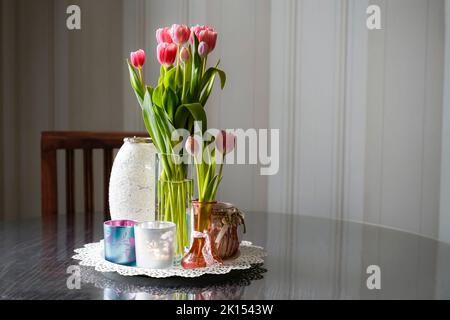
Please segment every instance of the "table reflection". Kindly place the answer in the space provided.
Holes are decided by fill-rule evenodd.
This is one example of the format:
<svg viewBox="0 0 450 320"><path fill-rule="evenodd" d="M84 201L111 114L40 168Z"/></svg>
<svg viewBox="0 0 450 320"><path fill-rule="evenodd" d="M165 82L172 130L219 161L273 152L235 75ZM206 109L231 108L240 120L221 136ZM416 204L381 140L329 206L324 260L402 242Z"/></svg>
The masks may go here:
<svg viewBox="0 0 450 320"><path fill-rule="evenodd" d="M81 266L81 279L82 283L91 284L98 288L103 289L103 299L106 300L237 300L243 298L246 287L256 280L263 279L263 275L267 270L261 265L256 265L251 268L246 270L236 270L224 275L206 275L196 278L184 278L174 277L161 279L151 278L143 276L127 277L112 273L102 273L97 271L92 267Z"/></svg>

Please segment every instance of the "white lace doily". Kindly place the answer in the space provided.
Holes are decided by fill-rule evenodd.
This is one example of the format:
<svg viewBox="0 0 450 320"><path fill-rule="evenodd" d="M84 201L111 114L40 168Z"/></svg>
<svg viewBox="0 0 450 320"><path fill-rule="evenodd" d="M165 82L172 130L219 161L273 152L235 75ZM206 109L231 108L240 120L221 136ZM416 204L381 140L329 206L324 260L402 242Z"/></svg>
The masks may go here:
<svg viewBox="0 0 450 320"><path fill-rule="evenodd" d="M233 270L249 269L256 264L262 264L266 255L263 247L255 246L250 242L246 241L242 241L239 248L240 254L236 259L224 261L222 265L195 269L184 269L180 266L173 267L165 269L150 269L127 266L112 263L104 259L103 250L103 241L85 244L83 248L73 250L78 253L71 258L81 261L78 263L83 266L94 266L96 271L105 272L116 272L125 276L130 276L143 275L156 278L163 278L176 276L183 277L198 277L205 274L225 274Z"/></svg>

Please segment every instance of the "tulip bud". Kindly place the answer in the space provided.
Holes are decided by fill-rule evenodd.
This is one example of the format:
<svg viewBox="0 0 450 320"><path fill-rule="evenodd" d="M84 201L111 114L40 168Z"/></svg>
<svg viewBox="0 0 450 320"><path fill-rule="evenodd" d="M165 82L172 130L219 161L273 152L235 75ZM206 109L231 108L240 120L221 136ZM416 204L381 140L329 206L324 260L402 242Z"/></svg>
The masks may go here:
<svg viewBox="0 0 450 320"><path fill-rule="evenodd" d="M164 42L157 45L157 58L160 64L161 64L167 67L168 66L172 65L175 61L177 53L177 45L173 43L166 43Z"/></svg>
<svg viewBox="0 0 450 320"><path fill-rule="evenodd" d="M209 52L212 52L216 46L217 34L214 30L209 28L210 29L206 29L199 32L198 37L199 42L205 42L207 43Z"/></svg>
<svg viewBox="0 0 450 320"><path fill-rule="evenodd" d="M173 24L170 30L170 34L174 43L181 45L187 42L189 39L191 31L190 30L186 25L183 25Z"/></svg>
<svg viewBox="0 0 450 320"><path fill-rule="evenodd" d="M193 136L189 136L186 141L185 146L185 147L187 151L191 156L195 156L198 152L199 151L199 147L198 143Z"/></svg>
<svg viewBox="0 0 450 320"><path fill-rule="evenodd" d="M156 30L156 39L158 44L163 43L171 43L173 42L172 38L170 34L170 28L166 27L164 28L160 28Z"/></svg>
<svg viewBox="0 0 450 320"><path fill-rule="evenodd" d="M130 53L130 60L132 65L136 68L140 68L144 65L145 61L145 54L144 50L140 49L138 50Z"/></svg>
<svg viewBox="0 0 450 320"><path fill-rule="evenodd" d="M200 56L202 58L208 55L209 51L208 44L205 42L200 42L198 48L198 53Z"/></svg>
<svg viewBox="0 0 450 320"><path fill-rule="evenodd" d="M227 133L225 130L221 130L221 131L216 138L216 146L220 153L225 154L229 153L230 152L234 149L236 141L236 137L235 135L231 133Z"/></svg>
<svg viewBox="0 0 450 320"><path fill-rule="evenodd" d="M190 57L190 55L189 50L185 47L183 47L180 52L180 58L182 62L186 62L189 61Z"/></svg>

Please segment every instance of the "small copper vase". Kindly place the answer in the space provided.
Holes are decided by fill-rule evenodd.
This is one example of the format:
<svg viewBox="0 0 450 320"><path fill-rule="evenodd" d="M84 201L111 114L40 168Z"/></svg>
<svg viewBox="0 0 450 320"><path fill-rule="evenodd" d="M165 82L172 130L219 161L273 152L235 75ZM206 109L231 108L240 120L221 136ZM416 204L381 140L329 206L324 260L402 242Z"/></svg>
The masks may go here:
<svg viewBox="0 0 450 320"><path fill-rule="evenodd" d="M227 259L235 257L238 253L240 243L237 231L239 225L243 225L245 234L245 226L244 217L241 211L231 204L230 203L218 202L214 206L211 218L210 231L212 238L214 238L218 256L222 259Z"/></svg>
<svg viewBox="0 0 450 320"><path fill-rule="evenodd" d="M212 212L216 201L212 202L202 202L195 200L192 203L193 238L191 247L188 253L182 258L181 263L182 267L186 269L202 268L207 266L207 262L204 255L204 248L206 240L205 236L210 236L209 230L210 226ZM210 254L214 260L221 261L217 255L213 236L209 238L210 246L208 249ZM199 233L204 235L200 236L199 237Z"/></svg>

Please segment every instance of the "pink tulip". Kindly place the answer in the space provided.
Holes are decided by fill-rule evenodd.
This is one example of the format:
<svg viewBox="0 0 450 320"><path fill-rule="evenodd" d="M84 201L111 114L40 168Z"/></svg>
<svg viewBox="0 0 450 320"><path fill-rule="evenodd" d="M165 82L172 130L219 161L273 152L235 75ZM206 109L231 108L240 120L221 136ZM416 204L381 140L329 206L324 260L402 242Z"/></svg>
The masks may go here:
<svg viewBox="0 0 450 320"><path fill-rule="evenodd" d="M187 42L189 39L191 31L190 30L186 25L183 25L173 24L171 29L170 30L170 34L174 43L181 45Z"/></svg>
<svg viewBox="0 0 450 320"><path fill-rule="evenodd" d="M217 32L214 31L210 29L206 29L201 31L200 30L198 37L199 42L203 42L207 43L208 47L208 53L212 52L214 49L216 45L217 36Z"/></svg>
<svg viewBox="0 0 450 320"><path fill-rule="evenodd" d="M207 43L205 42L200 42L198 48L198 52L201 58L206 57L209 52L209 48Z"/></svg>
<svg viewBox="0 0 450 320"><path fill-rule="evenodd" d="M163 43L172 43L173 41L173 40L170 33L170 28L168 27L163 27L165 28L160 28L156 30L156 39L158 44Z"/></svg>
<svg viewBox="0 0 450 320"><path fill-rule="evenodd" d="M177 45L173 43L168 43L164 42L157 45L157 58L160 64L161 64L167 67L168 66L172 65L175 61L177 53Z"/></svg>
<svg viewBox="0 0 450 320"><path fill-rule="evenodd" d="M225 154L229 153L230 152L234 149L236 141L236 137L235 135L231 133L227 133L225 130L221 130L221 131L216 138L216 146L220 153Z"/></svg>
<svg viewBox="0 0 450 320"><path fill-rule="evenodd" d="M140 49L138 50L130 53L130 60L132 65L136 68L140 68L144 65L145 61L145 54L144 50Z"/></svg>
<svg viewBox="0 0 450 320"><path fill-rule="evenodd" d="M190 57L190 55L189 50L185 47L183 47L180 52L180 58L182 62L186 62L189 61Z"/></svg>
<svg viewBox="0 0 450 320"><path fill-rule="evenodd" d="M193 35L197 36L198 39L198 34L199 36L200 31L204 30L204 26L201 26L197 24L196 26L191 27L191 34L190 39L191 43L195 42L193 40Z"/></svg>
<svg viewBox="0 0 450 320"><path fill-rule="evenodd" d="M188 153L192 156L198 155L197 154L199 150L199 145L195 138L193 136L189 136L186 141L185 146L186 149Z"/></svg>
<svg viewBox="0 0 450 320"><path fill-rule="evenodd" d="M190 40L192 44L193 42L193 35L195 34L196 37L199 38L199 35L201 31L205 30L214 31L214 29L209 26L204 25L202 26L198 25L191 27L191 35Z"/></svg>

